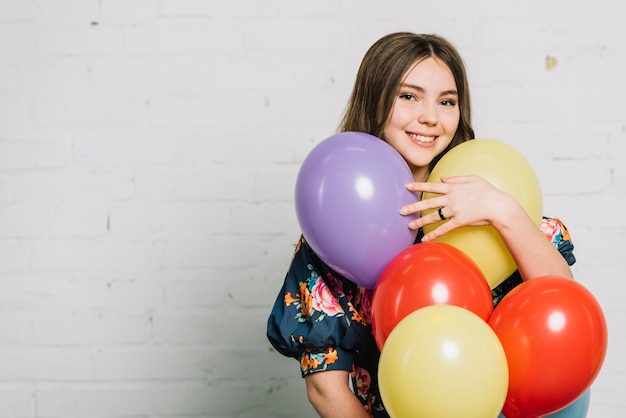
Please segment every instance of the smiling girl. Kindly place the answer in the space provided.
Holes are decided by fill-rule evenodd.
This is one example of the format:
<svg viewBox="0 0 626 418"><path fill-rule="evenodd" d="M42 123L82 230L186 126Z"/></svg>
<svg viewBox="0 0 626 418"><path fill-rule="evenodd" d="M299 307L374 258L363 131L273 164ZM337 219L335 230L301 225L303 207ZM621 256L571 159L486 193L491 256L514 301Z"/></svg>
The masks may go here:
<svg viewBox="0 0 626 418"><path fill-rule="evenodd" d="M522 281L545 275L573 277L569 267L575 260L572 253L573 246L564 225L555 218L545 218L539 229L515 199L476 176L446 178L437 183L425 181L433 167L445 153L460 143L473 139L469 88L464 64L456 49L441 36L400 32L387 35L372 45L363 58L347 108L339 130L364 132L378 137L392 146L409 165L415 181L405 187L417 193L429 192L440 195L399 208L400 214L409 215L435 209L432 213L407 223L407 228L418 229L417 242L431 240L456 228L468 226L491 225L499 232L519 270L492 290L494 304ZM318 258L304 238L300 236L291 264L268 321L267 336L274 348L282 354L299 360L309 400L321 417L388 417L378 391L377 367L380 354L372 334L370 320L372 291L357 285L334 271ZM423 226L437 222L443 218L450 219L426 235L422 233Z"/></svg>

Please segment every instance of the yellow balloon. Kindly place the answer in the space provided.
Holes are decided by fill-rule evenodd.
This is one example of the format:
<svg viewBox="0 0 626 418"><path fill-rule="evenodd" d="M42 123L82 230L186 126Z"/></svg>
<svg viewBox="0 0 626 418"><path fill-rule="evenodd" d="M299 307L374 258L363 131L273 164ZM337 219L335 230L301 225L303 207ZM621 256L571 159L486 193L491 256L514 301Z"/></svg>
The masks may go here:
<svg viewBox="0 0 626 418"><path fill-rule="evenodd" d="M436 165L428 178L428 182L439 182L442 177L477 175L481 177L516 199L535 223L540 226L543 213L543 203L540 183L531 165L519 151L504 142L493 139L476 139L462 143L448 152ZM513 259L496 230L490 226L458 228L434 240L449 244L465 252L480 268L492 289L513 273L517 267ZM424 230L427 234L441 223L424 226ZM432 198L433 194L425 192L423 199Z"/></svg>
<svg viewBox="0 0 626 418"><path fill-rule="evenodd" d="M452 305L431 305L413 312L401 320L390 333L381 351L378 374L381 398L391 418L497 418L504 405L508 388L508 368L504 350L495 333L487 323L471 311Z"/></svg>

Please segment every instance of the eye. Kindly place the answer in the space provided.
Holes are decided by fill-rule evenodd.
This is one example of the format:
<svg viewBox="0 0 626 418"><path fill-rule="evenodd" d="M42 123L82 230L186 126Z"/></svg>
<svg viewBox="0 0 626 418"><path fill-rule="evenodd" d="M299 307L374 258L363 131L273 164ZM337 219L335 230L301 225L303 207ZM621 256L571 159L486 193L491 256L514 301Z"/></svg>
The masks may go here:
<svg viewBox="0 0 626 418"><path fill-rule="evenodd" d="M410 93L400 93L399 96L400 99L406 100L413 101L417 100L416 96Z"/></svg>
<svg viewBox="0 0 626 418"><path fill-rule="evenodd" d="M441 104L445 106L453 107L457 104L455 100L449 99L445 99L441 101Z"/></svg>

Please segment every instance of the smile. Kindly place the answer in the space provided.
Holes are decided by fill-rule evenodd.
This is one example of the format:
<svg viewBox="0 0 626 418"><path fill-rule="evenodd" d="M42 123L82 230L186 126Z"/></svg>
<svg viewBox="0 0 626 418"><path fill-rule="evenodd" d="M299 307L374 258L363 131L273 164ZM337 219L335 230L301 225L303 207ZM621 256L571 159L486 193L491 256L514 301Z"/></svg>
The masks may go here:
<svg viewBox="0 0 626 418"><path fill-rule="evenodd" d="M425 136L417 134L412 133L408 133L409 136L413 139L419 142L427 143L431 143L435 141L436 137L434 136Z"/></svg>

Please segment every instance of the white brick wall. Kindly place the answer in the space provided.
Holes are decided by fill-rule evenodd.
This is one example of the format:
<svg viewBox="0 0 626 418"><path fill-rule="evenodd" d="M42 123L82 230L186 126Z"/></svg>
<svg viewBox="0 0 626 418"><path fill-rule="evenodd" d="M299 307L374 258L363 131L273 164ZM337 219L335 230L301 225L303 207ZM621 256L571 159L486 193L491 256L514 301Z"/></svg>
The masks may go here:
<svg viewBox="0 0 626 418"><path fill-rule="evenodd" d="M312 417L296 362L275 354L265 339L265 321L284 275L298 231L293 206L293 183L300 163L314 145L334 132L363 53L373 41L390 31L436 32L450 38L461 49L470 70L477 135L507 140L528 156L541 178L547 214L563 218L574 237L578 261L574 274L599 298L609 323L609 349L603 370L593 386L590 418L626 417L626 383L623 243L626 238L626 103L625 5L609 0L582 2L533 0L514 4L454 0L446 2L327 0L309 4L279 0L0 0L0 416L4 418L185 418ZM555 59L557 66L548 70L545 61Z"/></svg>

